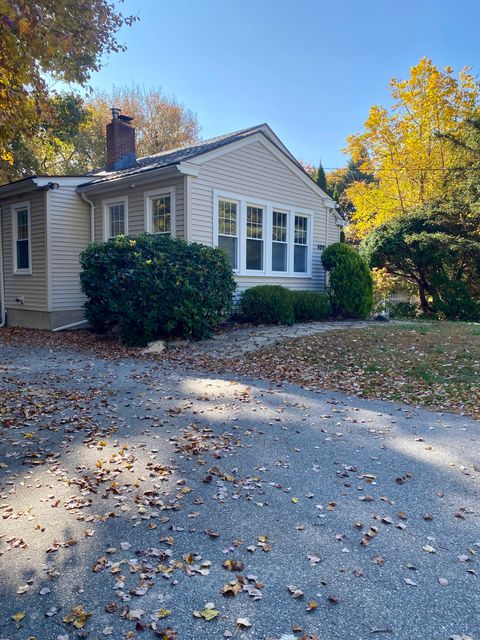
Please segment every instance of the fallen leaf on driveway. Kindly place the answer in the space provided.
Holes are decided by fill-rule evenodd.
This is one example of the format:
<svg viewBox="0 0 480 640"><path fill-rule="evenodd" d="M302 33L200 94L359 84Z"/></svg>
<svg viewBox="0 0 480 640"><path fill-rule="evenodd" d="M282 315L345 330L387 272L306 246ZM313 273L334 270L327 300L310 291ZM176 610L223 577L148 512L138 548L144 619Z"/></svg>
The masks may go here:
<svg viewBox="0 0 480 640"><path fill-rule="evenodd" d="M77 605L73 607L68 615L64 616L63 621L67 623L67 624L71 623L74 627L78 629L83 628L91 615L91 612L86 612L81 605Z"/></svg>

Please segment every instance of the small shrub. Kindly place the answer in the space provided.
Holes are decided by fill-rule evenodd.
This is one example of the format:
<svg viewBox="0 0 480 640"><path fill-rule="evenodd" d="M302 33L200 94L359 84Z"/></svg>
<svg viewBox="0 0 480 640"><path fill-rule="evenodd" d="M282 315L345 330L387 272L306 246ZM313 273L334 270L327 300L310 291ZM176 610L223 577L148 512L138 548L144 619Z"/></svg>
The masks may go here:
<svg viewBox="0 0 480 640"><path fill-rule="evenodd" d="M407 302L399 302L395 303L390 303L388 308L389 308L390 317L393 319L415 319L418 315L419 309L417 305L413 303Z"/></svg>
<svg viewBox="0 0 480 640"><path fill-rule="evenodd" d="M295 319L293 301L290 291L285 287L278 285L261 285L250 288L243 292L240 301L240 310L244 320L256 324L275 324L292 325Z"/></svg>
<svg viewBox="0 0 480 640"><path fill-rule="evenodd" d="M355 249L345 243L336 243L327 247L322 255L322 262L324 267L329 273L329 281L328 292L334 316L353 318L365 318L370 314L373 304L373 290L372 277L366 262Z"/></svg>
<svg viewBox="0 0 480 640"><path fill-rule="evenodd" d="M226 255L219 249L162 236L144 234L136 238L120 236L102 244L92 244L81 254L81 286L87 298L85 306L87 319L95 331L105 331L118 324L124 343L142 345L155 338L177 336L189 339L200 339L210 336L213 329L230 310L235 286L233 274Z"/></svg>
<svg viewBox="0 0 480 640"><path fill-rule="evenodd" d="M294 309L295 321L299 322L312 321L321 321L329 318L331 313L331 308L328 296L320 292L308 291L291 291Z"/></svg>

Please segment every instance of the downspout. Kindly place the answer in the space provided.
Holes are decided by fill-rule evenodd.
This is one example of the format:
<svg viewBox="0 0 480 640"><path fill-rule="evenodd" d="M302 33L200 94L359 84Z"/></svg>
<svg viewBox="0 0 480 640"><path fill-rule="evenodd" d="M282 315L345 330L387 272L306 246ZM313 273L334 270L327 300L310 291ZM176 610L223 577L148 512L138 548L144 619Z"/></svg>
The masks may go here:
<svg viewBox="0 0 480 640"><path fill-rule="evenodd" d="M4 286L4 278L3 255L3 245L2 222L2 211L0 207L0 328L4 327L6 323L5 291Z"/></svg>
<svg viewBox="0 0 480 640"><path fill-rule="evenodd" d="M83 200L90 206L90 238L91 242L94 242L95 238L94 212L94 203L86 196L84 192L80 192L80 195Z"/></svg>

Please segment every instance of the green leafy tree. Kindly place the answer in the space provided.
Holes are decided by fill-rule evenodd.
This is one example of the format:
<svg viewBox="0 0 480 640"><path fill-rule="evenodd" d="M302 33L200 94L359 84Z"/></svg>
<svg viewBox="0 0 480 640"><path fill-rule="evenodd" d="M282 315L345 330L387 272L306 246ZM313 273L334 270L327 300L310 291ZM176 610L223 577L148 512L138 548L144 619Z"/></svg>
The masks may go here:
<svg viewBox="0 0 480 640"><path fill-rule="evenodd" d="M321 161L320 160L319 166L316 171L315 177L315 181L318 186L326 193L328 193L328 188L326 175Z"/></svg>
<svg viewBox="0 0 480 640"><path fill-rule="evenodd" d="M79 160L78 147L81 143L83 131L88 124L90 116L89 112L82 98L77 94L71 92L60 94L54 94L48 99L50 114L44 121L38 124L36 136L19 135L12 142L10 146L13 153L13 161L9 163L5 162L0 165L0 183L10 182L32 174L41 175L49 174L68 175L85 172L89 165Z"/></svg>
<svg viewBox="0 0 480 640"><path fill-rule="evenodd" d="M478 301L480 297L480 241L479 230L466 227L458 214L437 205L420 208L388 221L374 229L361 244L361 251L372 268L386 269L389 274L403 278L417 287L423 313L441 313L450 319L475 319L479 317Z"/></svg>
<svg viewBox="0 0 480 640"><path fill-rule="evenodd" d="M348 190L351 185L355 183L362 183L367 184L371 183L374 179L373 175L364 171L361 167L364 165L364 160L359 160L355 161L350 159L346 167L333 170L327 174L327 181L333 198L339 203L342 210L346 215L348 219L351 219L355 211L353 203L348 196Z"/></svg>

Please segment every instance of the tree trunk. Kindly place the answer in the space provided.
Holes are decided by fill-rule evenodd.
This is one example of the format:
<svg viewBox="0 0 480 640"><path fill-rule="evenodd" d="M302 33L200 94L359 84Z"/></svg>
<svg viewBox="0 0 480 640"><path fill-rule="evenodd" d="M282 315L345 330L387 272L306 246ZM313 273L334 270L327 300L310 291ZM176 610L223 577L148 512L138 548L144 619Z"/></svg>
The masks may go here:
<svg viewBox="0 0 480 640"><path fill-rule="evenodd" d="M429 314L432 310L431 306L429 303L427 299L426 292L424 285L421 283L419 283L419 290L420 304L423 312Z"/></svg>

